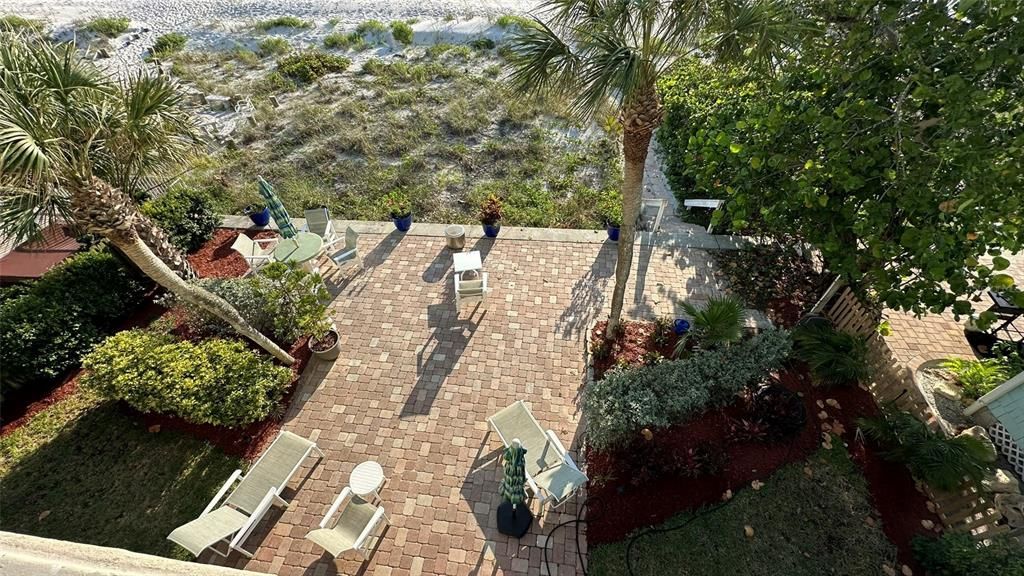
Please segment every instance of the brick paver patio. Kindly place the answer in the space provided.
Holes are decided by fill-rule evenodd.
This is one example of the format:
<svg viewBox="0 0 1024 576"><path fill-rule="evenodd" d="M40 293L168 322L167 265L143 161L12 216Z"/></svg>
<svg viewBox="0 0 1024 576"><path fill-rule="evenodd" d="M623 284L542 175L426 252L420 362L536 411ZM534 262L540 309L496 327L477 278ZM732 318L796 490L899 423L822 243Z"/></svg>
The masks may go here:
<svg viewBox="0 0 1024 576"><path fill-rule="evenodd" d="M359 246L366 268L337 273L328 280L337 296L332 306L342 337L342 355L334 364L314 363L307 371L286 417L285 428L318 441L327 457L292 484L290 508L273 512L246 544L256 552L254 559L207 557L203 560L281 575L368 574L542 574L542 547L552 526L575 516L579 499L543 517L521 541L498 534L494 517L501 474L497 459L501 444L496 434L489 433L485 418L518 399L525 399L543 426L552 428L574 454L578 446L578 395L585 378L583 337L592 320L605 316L613 283L615 245L609 244L469 239L467 248L481 250L493 291L484 305L468 304L458 316L454 308L450 253L442 238L394 235L362 235ZM366 564L351 556L334 560L304 538L348 481L351 468L365 460L379 461L389 478L380 495L393 523ZM637 247L636 268L627 295L629 315L650 317L675 311L674 297L705 298L717 290L708 253L700 250ZM573 531L562 529L548 545L553 574L577 574L579 566Z"/></svg>

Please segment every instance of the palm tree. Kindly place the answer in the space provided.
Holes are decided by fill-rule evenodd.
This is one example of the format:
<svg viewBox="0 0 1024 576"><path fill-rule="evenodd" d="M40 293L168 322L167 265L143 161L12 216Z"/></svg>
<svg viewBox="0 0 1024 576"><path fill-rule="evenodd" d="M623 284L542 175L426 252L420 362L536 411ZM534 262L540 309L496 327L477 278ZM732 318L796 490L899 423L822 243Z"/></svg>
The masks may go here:
<svg viewBox="0 0 1024 576"><path fill-rule="evenodd" d="M56 46L48 42L0 32L0 236L20 240L38 233L40 226L56 221L70 222L82 232L103 236L148 276L183 299L213 313L285 364L293 364L294 358L249 324L228 302L188 281L190 268L177 274L145 241L165 242L167 238L153 222L142 215L133 199L115 184L133 183L150 170L164 170L182 160L191 152L195 138L191 123L181 109L178 93L166 78L136 75L121 83L112 82L91 65L80 58L73 45Z"/></svg>
<svg viewBox="0 0 1024 576"><path fill-rule="evenodd" d="M699 51L725 58L748 60L752 65L772 67L799 28L787 2L780 0L550 0L540 8L548 17L546 22L538 18L518 30L510 41L512 69L509 80L523 94L553 94L567 97L572 114L586 122L611 105L617 111L622 130L622 145L624 158L622 192L623 210L609 328L614 329L619 323L632 262L635 228L640 212L644 167L652 134L663 118L656 86L658 80L676 61Z"/></svg>

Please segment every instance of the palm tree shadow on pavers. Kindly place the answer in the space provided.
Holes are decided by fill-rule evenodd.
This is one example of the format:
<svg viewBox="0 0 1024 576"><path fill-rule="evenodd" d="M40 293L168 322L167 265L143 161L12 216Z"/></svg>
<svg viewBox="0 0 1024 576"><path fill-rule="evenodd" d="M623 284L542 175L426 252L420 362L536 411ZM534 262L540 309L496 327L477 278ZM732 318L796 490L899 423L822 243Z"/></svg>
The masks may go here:
<svg viewBox="0 0 1024 576"><path fill-rule="evenodd" d="M584 332L591 323L600 317L610 279L614 273L616 254L616 244L610 241L603 244L587 272L575 281L572 287L570 303L560 315L556 326L560 327L563 337L568 338L574 337L585 338Z"/></svg>
<svg viewBox="0 0 1024 576"><path fill-rule="evenodd" d="M417 371L417 379L400 413L400 418L428 414L445 381L455 368L476 331L478 326L486 318L486 311L478 306L472 309L471 318L460 319L452 298L446 296L443 303L429 305L427 309L428 325L432 330L426 342L417 349L416 359Z"/></svg>

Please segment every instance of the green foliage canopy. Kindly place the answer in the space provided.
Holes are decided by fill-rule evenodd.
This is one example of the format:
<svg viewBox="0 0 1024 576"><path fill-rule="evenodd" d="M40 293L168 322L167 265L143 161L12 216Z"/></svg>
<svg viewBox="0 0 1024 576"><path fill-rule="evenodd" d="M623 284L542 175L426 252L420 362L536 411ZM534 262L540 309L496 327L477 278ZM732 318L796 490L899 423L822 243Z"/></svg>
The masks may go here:
<svg viewBox="0 0 1024 576"><path fill-rule="evenodd" d="M970 314L969 296L987 288L1008 290L1024 305L1024 299L1005 270L1009 264L1003 254L1024 249L1024 110L1024 28L1019 23L1019 2L1009 0L959 4L964 13L949 12L943 3L916 1L894 3L862 0L816 4L813 15L823 33L805 41L800 55L782 63L778 83L754 79L739 69L723 69L695 61L685 63L659 84L668 113L660 136L676 191L728 199L725 209L734 228L773 234L794 234L820 249L828 267L883 305L919 313L952 309L955 314Z"/></svg>

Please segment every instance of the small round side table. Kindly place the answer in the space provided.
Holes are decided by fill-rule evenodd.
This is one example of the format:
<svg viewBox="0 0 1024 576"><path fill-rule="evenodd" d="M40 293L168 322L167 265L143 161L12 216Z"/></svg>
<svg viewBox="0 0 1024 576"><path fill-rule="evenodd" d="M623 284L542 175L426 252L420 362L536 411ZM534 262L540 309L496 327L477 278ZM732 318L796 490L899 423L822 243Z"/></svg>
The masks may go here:
<svg viewBox="0 0 1024 576"><path fill-rule="evenodd" d="M364 500L371 501L369 497L380 498L378 491L382 485L385 479L384 473L382 468L376 461L365 461L355 467L351 473L349 483L353 493Z"/></svg>

